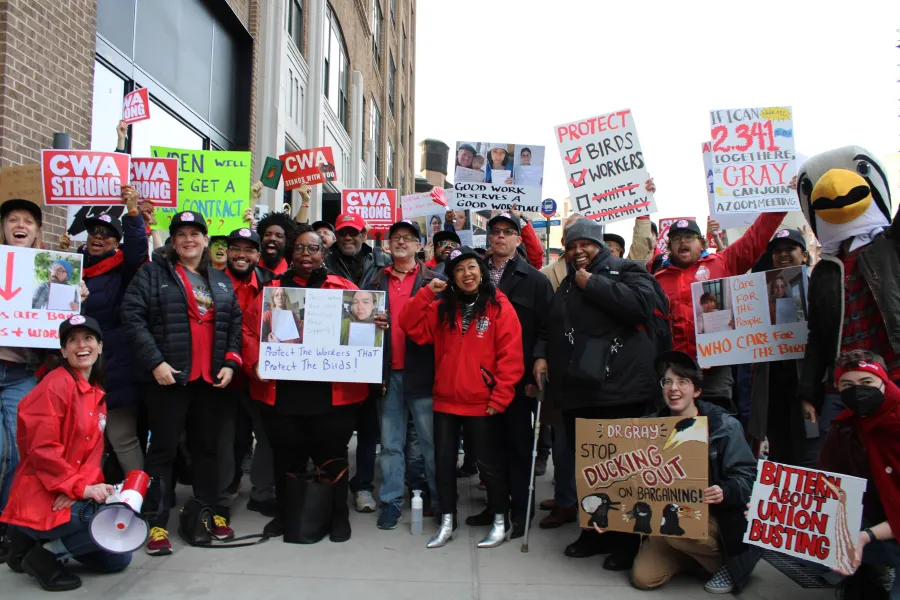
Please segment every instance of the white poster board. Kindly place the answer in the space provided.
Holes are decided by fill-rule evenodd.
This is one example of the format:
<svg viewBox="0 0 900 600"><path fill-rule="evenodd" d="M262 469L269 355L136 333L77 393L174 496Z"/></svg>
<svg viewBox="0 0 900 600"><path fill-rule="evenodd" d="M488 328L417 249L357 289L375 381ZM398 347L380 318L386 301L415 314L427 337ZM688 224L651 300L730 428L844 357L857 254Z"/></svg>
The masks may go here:
<svg viewBox="0 0 900 600"><path fill-rule="evenodd" d="M862 504L867 482L863 479L842 474L784 465L768 461L760 461L749 505L748 524L744 537L744 542L791 556L849 572L853 571L851 564L861 528L863 508Z"/></svg>
<svg viewBox="0 0 900 600"><path fill-rule="evenodd" d="M385 292L282 288L265 288L260 330L261 334L259 367L262 379L370 383L381 383L383 378L382 368L384 336L389 334L374 325L374 315L384 311ZM284 336L292 336L296 330L299 334L295 338L279 337L279 332Z"/></svg>
<svg viewBox="0 0 900 600"><path fill-rule="evenodd" d="M82 255L76 254L7 246L0 250L0 346L59 349L58 331L60 322L80 312L80 289L82 266ZM53 264L65 262L68 266L68 270L60 264Z"/></svg>
<svg viewBox="0 0 900 600"><path fill-rule="evenodd" d="M657 211L653 194L646 191L645 184L649 176L631 111L626 109L557 126L555 132L574 210L600 223L606 223L651 214Z"/></svg>
<svg viewBox="0 0 900 600"><path fill-rule="evenodd" d="M752 213L756 215L761 212L800 211L798 195L788 186L796 171L792 116L791 106L779 107L730 109L710 111L715 203L714 214Z"/></svg>
<svg viewBox="0 0 900 600"><path fill-rule="evenodd" d="M807 315L808 272L805 265L721 279L692 282L692 290L698 363L704 367L802 359L805 352L808 330L806 321Z"/></svg>
<svg viewBox="0 0 900 600"><path fill-rule="evenodd" d="M714 159L712 152L712 142L704 142L702 146L702 155L706 180L706 184L710 217L719 222L721 229L726 230L734 228L745 227L752 225L756 218L758 213L743 213L727 212L721 213L717 212L718 203L716 199L727 200L727 196L721 186L717 191L715 186Z"/></svg>

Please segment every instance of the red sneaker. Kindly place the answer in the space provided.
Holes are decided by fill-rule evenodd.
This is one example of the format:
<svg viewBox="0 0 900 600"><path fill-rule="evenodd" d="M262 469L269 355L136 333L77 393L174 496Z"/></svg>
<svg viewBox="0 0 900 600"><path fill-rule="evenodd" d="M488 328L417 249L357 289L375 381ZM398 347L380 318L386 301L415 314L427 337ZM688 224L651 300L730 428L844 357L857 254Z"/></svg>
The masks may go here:
<svg viewBox="0 0 900 600"><path fill-rule="evenodd" d="M168 538L168 531L159 527L154 527L150 529L149 540L145 548L146 555L155 556L164 556L172 554L172 546Z"/></svg>
<svg viewBox="0 0 900 600"><path fill-rule="evenodd" d="M228 524L226 518L218 515L213 516L214 521L214 525L210 530L210 534L219 540L229 540L235 537L235 532Z"/></svg>

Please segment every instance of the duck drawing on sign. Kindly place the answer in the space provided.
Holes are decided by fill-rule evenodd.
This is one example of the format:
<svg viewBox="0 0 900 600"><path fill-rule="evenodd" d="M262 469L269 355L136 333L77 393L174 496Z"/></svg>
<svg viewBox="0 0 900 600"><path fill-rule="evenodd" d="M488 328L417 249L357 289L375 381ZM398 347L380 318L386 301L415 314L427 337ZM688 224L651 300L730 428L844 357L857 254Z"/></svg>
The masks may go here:
<svg viewBox="0 0 900 600"><path fill-rule="evenodd" d="M608 517L609 510L619 510L620 502L613 502L607 494L603 493L589 495L583 498L581 502L582 509L592 516L588 522L589 527L595 524L600 528L603 529L609 528Z"/></svg>
<svg viewBox="0 0 900 600"><path fill-rule="evenodd" d="M623 519L626 521L635 520L633 532L635 533L652 534L652 508L648 503L642 502L636 502L631 510L623 514Z"/></svg>

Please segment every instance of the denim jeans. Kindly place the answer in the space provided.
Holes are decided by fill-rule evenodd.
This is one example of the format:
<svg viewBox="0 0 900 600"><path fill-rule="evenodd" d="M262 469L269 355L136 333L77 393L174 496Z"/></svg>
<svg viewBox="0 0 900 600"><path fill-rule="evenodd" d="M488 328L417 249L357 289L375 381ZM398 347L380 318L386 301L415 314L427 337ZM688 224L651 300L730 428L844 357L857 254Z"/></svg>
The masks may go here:
<svg viewBox="0 0 900 600"><path fill-rule="evenodd" d="M565 426L560 425L552 425L552 451L555 483L554 490L554 499L557 505L562 508L569 508L575 506L578 502L575 478L575 458L573 447L566 436Z"/></svg>
<svg viewBox="0 0 900 600"><path fill-rule="evenodd" d="M100 549L93 540L89 531L89 524L96 511L96 504L91 501L78 501L70 508L70 522L47 531L39 531L26 527L17 526L18 530L33 539L51 543L48 547L58 559L73 558L91 570L102 573L115 573L123 570L131 563L132 553L116 554Z"/></svg>
<svg viewBox="0 0 900 600"><path fill-rule="evenodd" d="M428 484L424 458L421 451L414 423L410 417L408 422L407 431L406 460L406 485L412 490L425 490Z"/></svg>
<svg viewBox="0 0 900 600"><path fill-rule="evenodd" d="M36 384L34 374L28 370L24 364L18 365L10 365L0 364L0 514L6 506L14 474L19 458L16 440L17 422L17 407L22 398L30 392Z"/></svg>
<svg viewBox="0 0 900 600"><path fill-rule="evenodd" d="M379 497L383 504L393 504L402 508L404 500L404 491L406 460L405 453L406 446L408 415L411 415L416 431L420 450L424 459L426 475L433 500L437 498L435 476L432 397L410 399L404 398L403 371L391 371L386 394L379 402L378 409L381 428L381 446L380 461L383 479Z"/></svg>

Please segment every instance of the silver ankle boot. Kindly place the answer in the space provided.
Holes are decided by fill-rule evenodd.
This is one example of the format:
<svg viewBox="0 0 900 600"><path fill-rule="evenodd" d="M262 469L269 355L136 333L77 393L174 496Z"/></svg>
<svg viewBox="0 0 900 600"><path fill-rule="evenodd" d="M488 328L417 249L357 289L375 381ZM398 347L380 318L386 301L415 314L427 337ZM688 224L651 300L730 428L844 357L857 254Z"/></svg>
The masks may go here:
<svg viewBox="0 0 900 600"><path fill-rule="evenodd" d="M505 541L509 541L512 534L512 529L511 525L507 530L506 516L502 513L494 514L494 518L491 529L485 538L477 544L477 548L493 548L499 546Z"/></svg>
<svg viewBox="0 0 900 600"><path fill-rule="evenodd" d="M455 537L457 528L454 525L454 515L452 514L442 514L441 523L435 535L431 538L427 544L427 548L429 549L442 547Z"/></svg>

